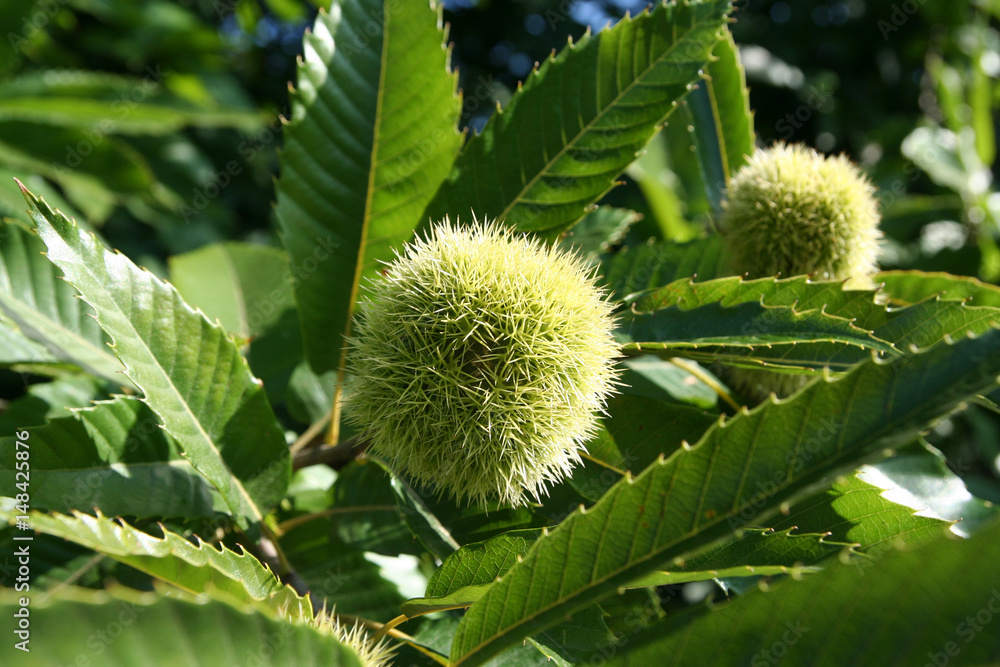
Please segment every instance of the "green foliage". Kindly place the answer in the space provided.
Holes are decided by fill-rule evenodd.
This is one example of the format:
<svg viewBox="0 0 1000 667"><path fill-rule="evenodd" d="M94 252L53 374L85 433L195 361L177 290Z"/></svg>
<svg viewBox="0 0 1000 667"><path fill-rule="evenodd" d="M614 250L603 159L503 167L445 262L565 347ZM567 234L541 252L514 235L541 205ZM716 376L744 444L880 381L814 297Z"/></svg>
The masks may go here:
<svg viewBox="0 0 1000 667"><path fill-rule="evenodd" d="M686 148L680 140L679 132L689 132L690 147L697 156L698 160L683 160L676 168L689 170L685 177L688 182L698 181L712 212L718 214L732 175L746 163L755 150L753 121L746 92L745 75L732 34L728 32L716 44L704 79L681 106L671 134L672 149L677 155Z"/></svg>
<svg viewBox="0 0 1000 667"><path fill-rule="evenodd" d="M5 46L0 117L0 171L9 185L11 176L38 174L24 182L69 214L83 213L88 224L102 228L117 246L123 241L135 247L134 240L118 233L119 222L144 225L171 253L222 237L238 217L218 200L220 183L229 184L224 199L240 194L247 209L266 206L268 197L258 190L272 166L258 155L272 154L277 102L257 106L234 73L225 71L217 55L222 36L193 8L157 0L139 6L129 3L30 5L3 30ZM0 214L24 219L22 206L6 192L0 199ZM210 9L213 21L223 18L223 5L218 15Z"/></svg>
<svg viewBox="0 0 1000 667"><path fill-rule="evenodd" d="M448 215L500 218L510 226L554 237L580 220L589 205L613 187L615 177L631 162L699 76L699 68L707 62L730 6L729 0L687 1L661 6L569 45L534 71L506 109L493 116L482 133L471 138L463 148L450 175L426 210L425 219L436 220Z"/></svg>
<svg viewBox="0 0 1000 667"><path fill-rule="evenodd" d="M48 423L32 432L31 478L35 486L31 495L33 508L61 512L97 510L105 514L144 517L212 517L215 503L212 488L182 457L175 441L160 428L156 415L142 402L134 398L118 397L113 400L97 403L89 408L75 410L71 417L49 418ZM0 472L0 482L7 488L15 488L15 437L6 437L0 440L5 466Z"/></svg>
<svg viewBox="0 0 1000 667"><path fill-rule="evenodd" d="M356 653L332 636L305 625L268 617L260 613L247 613L221 602L198 602L153 595L116 597L116 592L95 595L92 591L75 592L71 590L52 597L32 610L32 630L40 636L57 637L62 639L32 648L32 655L44 664L68 664L75 660L83 647L100 655L103 665L124 667L137 664L239 664L254 657L262 665L299 665L364 667ZM19 607L12 596L6 595L0 602L5 612L13 614Z"/></svg>
<svg viewBox="0 0 1000 667"><path fill-rule="evenodd" d="M0 237L4 241L0 247L0 311L11 323L3 329L16 347L4 348L11 364L22 362L37 364L63 362L77 365L89 372L120 384L123 380L122 367L105 345L106 338L85 303L75 297L77 292L60 280L57 268L42 256L45 246L39 239L16 222L0 222Z"/></svg>
<svg viewBox="0 0 1000 667"><path fill-rule="evenodd" d="M275 214L297 279L296 295L308 359L317 373L345 366L342 352L362 279L374 276L378 261L391 259L393 249L409 238L422 219L421 213L447 173L461 140L457 127L460 102L454 94L455 80L447 71L443 37L426 2L383 3L379 0L351 0L334 6L330 14L320 14L311 34L307 34L282 155L282 179L278 182Z"/></svg>
<svg viewBox="0 0 1000 667"><path fill-rule="evenodd" d="M891 548L878 562L836 563L821 577L809 577L804 581L789 579L771 588L752 593L712 610L704 607L655 623L628 638L625 650L607 664L628 665L657 663L668 659L679 665L703 665L705 646L717 647L716 658L726 664L768 664L776 655L802 665L850 664L859 665L912 664L934 659L941 662L956 656L973 664L994 661L1000 650L997 635L986 630L984 620L994 617L998 601L998 529L996 525L964 544L940 534L930 545L914 550ZM822 655L816 654L818 645L826 648ZM924 604L936 611L927 616ZM877 636L886 641L870 641Z"/></svg>
<svg viewBox="0 0 1000 667"><path fill-rule="evenodd" d="M49 258L99 313L98 322L113 342L113 350L124 365L127 376L144 392L144 399L191 462L219 491L237 521L247 527L262 522L264 512L280 500L288 483L289 458L281 433L259 382L255 381L232 339L182 300L176 290L118 253L112 253L94 237L26 191L26 197Z"/></svg>
<svg viewBox="0 0 1000 667"><path fill-rule="evenodd" d="M54 513L32 515L32 521L42 531L94 549L107 556L154 575L160 580L189 593L200 593L210 589L212 597L232 601L239 606L262 601L277 617L280 607L293 602L298 606L300 602L291 590L283 587L273 573L248 553L238 554L224 547L219 550L203 543L193 544L180 536L165 530L162 540L122 523L117 523L99 514L95 517L84 515L68 516ZM8 509L2 516L8 522L14 515Z"/></svg>
<svg viewBox="0 0 1000 667"><path fill-rule="evenodd" d="M310 372L302 360L302 341L292 286L293 278L286 253L277 248L247 243L228 242L224 244L214 244L198 250L169 258L170 280L187 303L203 312L210 321L216 320L240 345L252 371L264 384L269 400L280 403L300 401L307 412L319 411L316 416L302 415L298 403L289 407L298 421L312 422L329 409L329 401L323 379ZM324 405L315 411L308 403L316 399Z"/></svg>
<svg viewBox="0 0 1000 667"><path fill-rule="evenodd" d="M838 367L830 357L847 356L844 367L862 360L870 349L882 354L895 352L890 342L878 338L873 332L857 325L857 319L839 316L836 301L852 294L842 290L840 283L813 283L800 278L784 282L771 279L744 281L740 278L724 278L700 283L684 280L626 300L631 312L623 320L618 337L626 353L660 350L685 354L696 359L737 360L743 363L766 360L773 364L806 367L814 365L809 358L815 353L821 361L817 365ZM874 312L885 310L874 302L872 293L857 293ZM809 292L831 292L840 293L829 302ZM858 349L854 356L848 351L849 345ZM746 349L745 353L733 352L733 347ZM774 292L784 292L784 296L771 298ZM819 308L809 308L814 301Z"/></svg>
<svg viewBox="0 0 1000 667"><path fill-rule="evenodd" d="M435 572L428 582L424 599L410 599L403 607L403 612L411 616L435 610L465 607L479 599L496 579L504 574L520 560L541 534L540 530L507 531L484 542L468 545L450 555Z"/></svg>
<svg viewBox="0 0 1000 667"><path fill-rule="evenodd" d="M706 280L728 275L729 271L725 267L720 236L711 236L707 238L684 243L674 243L650 240L646 243L627 247L616 253L605 256L601 269L604 281L619 299L633 293L664 285L683 278Z"/></svg>
<svg viewBox="0 0 1000 667"><path fill-rule="evenodd" d="M993 333L887 364L863 364L837 382L818 381L791 402L767 404L718 425L695 445L653 464L636 478L625 477L589 510L574 513L530 552L527 558L472 606L456 632L452 658L455 664L481 664L501 649L568 613L594 602L674 558L693 555L751 519L762 520L779 511L782 503L876 450L911 438L928 420L946 415L969 393L991 390L1000 371L1000 332ZM564 567L569 554L591 566L579 569ZM828 422L818 420L811 406L822 405ZM536 591L530 598L519 594L510 605L511 591ZM939 379L932 387L925 382L928 375Z"/></svg>
<svg viewBox="0 0 1000 667"><path fill-rule="evenodd" d="M941 112L918 127L911 114L873 140L862 87L829 91L806 57L794 39L775 51L742 49L763 18L753 4L733 15L729 0L673 0L586 33L553 4L339 1L318 12L290 0L208 5L111 0L53 6L40 27L27 7L0 17L0 32L15 35L14 56L0 72L0 253L0 573L30 544L30 590L3 575L0 612L11 619L30 597L31 659L42 664L263 664L410 665L751 664L994 664L1000 651L986 618L997 615L1000 387L1000 256L989 166L995 161L993 59L1000 38L981 13L926 60L926 96ZM822 270L847 278L830 262L758 269L766 264L760 251L733 258L731 218L759 137L771 139L775 99L785 114L799 104L838 142L849 117L882 203L885 270L860 285L799 274ZM541 35L495 48L476 16ZM475 41L492 59L514 49L497 81L482 79ZM911 21L956 26L955 11L925 3ZM786 73L786 99L763 80ZM792 228L772 240L783 247L798 244ZM826 194L832 182L811 181L810 198ZM275 118L294 75L284 124ZM493 243L470 247L469 226ZM766 22L783 36L780 6Z"/></svg>

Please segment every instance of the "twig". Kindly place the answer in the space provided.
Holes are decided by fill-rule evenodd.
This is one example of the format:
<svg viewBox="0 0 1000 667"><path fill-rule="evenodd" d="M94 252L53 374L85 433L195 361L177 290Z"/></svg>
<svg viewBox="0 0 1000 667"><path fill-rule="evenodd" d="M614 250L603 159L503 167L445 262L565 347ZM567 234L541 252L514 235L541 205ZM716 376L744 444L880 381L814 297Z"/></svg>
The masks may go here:
<svg viewBox="0 0 1000 667"><path fill-rule="evenodd" d="M293 456L293 470L298 470L313 465L324 463L334 468L341 467L355 458L366 449L367 443L359 437L354 437L335 445L327 444L297 452Z"/></svg>
<svg viewBox="0 0 1000 667"><path fill-rule="evenodd" d="M346 360L348 347L345 345L341 352L340 362L338 366L337 378L332 402L330 427L328 433L328 441L334 445L339 444L343 386L346 378ZM355 301L358 281L356 275L354 290L351 303ZM351 324L349 318L347 331L345 333L345 341L350 331ZM358 271L361 267L359 263Z"/></svg>
<svg viewBox="0 0 1000 667"><path fill-rule="evenodd" d="M308 584L294 569L281 549L277 541L262 524L262 534L257 546L262 559L281 580L291 586L301 596L305 597L309 592Z"/></svg>
<svg viewBox="0 0 1000 667"><path fill-rule="evenodd" d="M309 426L309 428L290 446L290 451L293 456L297 454L304 448L312 444L323 431L326 425L332 417L332 413L328 412L323 418Z"/></svg>
<svg viewBox="0 0 1000 667"><path fill-rule="evenodd" d="M406 643L419 652L424 654L444 667L448 667L449 663L445 657L423 646L413 637L393 627L382 633L381 629L386 625L369 619L350 615L335 614L339 621L343 624L357 623L375 632L380 636L388 636ZM400 619L388 622L393 624ZM407 617L399 617L405 620ZM455 607L456 609L465 607Z"/></svg>

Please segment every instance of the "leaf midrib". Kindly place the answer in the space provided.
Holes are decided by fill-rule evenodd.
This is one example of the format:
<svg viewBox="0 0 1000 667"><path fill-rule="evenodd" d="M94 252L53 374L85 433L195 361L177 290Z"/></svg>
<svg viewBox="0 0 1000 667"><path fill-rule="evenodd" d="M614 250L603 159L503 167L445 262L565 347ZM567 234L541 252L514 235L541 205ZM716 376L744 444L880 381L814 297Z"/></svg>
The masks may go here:
<svg viewBox="0 0 1000 667"><path fill-rule="evenodd" d="M391 21L388 7L383 7L382 37L375 108L372 129L372 140L366 186L364 211L361 220L359 241L357 250L349 300L347 304L340 357L337 366L337 380L331 410L331 420L329 438L332 444L337 444L339 437L339 426L342 388L346 378L346 368L349 349L347 342L352 331L355 307L357 302L361 279L364 269L364 259L368 244L368 232L371 224L376 171L379 165L380 133L383 120L383 111L385 84L385 73Z"/></svg>
<svg viewBox="0 0 1000 667"><path fill-rule="evenodd" d="M92 234L90 242L85 236L86 232L60 214L55 212L42 199L26 191L36 210L65 248L67 253L84 274L101 286L113 282L107 272L106 260L114 257L114 261L127 261L124 257L107 250ZM135 340L146 353L152 365L166 381L170 393L175 396L183 407L183 411L196 426L198 434L216 456L223 469L229 473L229 484L235 485L246 506L258 523L262 522L263 516L239 479L233 474L215 443L206 432L200 419L192 412L191 407L182 395L118 301L111 297L111 292L104 291L111 305L112 314L116 313L123 320L126 330L133 333ZM159 285L164 289L176 306L193 315L200 324L208 324L212 329L216 330L200 312L193 311L180 297L172 285L160 281L148 271L139 267L133 272L126 264L122 271L137 282L141 281L147 285ZM99 256L97 262L83 262L74 251L70 241L75 234L75 242L85 250L94 249ZM96 311L99 323L104 313L92 302L83 295L82 298ZM142 399L166 425L163 416L148 400L148 396ZM119 356L127 376L134 381L129 364ZM229 504L228 494L217 486L219 491ZM59 221L69 239L55 226ZM96 273L98 267L102 267L105 274L103 278ZM240 516L244 508L230 508ZM109 336L117 343L116 337L105 329ZM178 437L178 443L184 448L184 442ZM45 207L48 215L42 212L41 206ZM73 285L83 294L78 285ZM224 332L218 330L221 335L225 336ZM55 222L48 220L49 215ZM67 282L74 282L67 277Z"/></svg>
<svg viewBox="0 0 1000 667"><path fill-rule="evenodd" d="M551 158L544 165L517 193L497 216L498 219L504 219L522 199L538 182L541 178L549 173L550 168L562 158L570 149L574 147L581 137L589 132L598 121L603 119L608 112L617 105L624 96L629 92L665 59L669 57L677 47L680 41L675 34L675 43L668 49L638 76L633 79L611 102L600 110L594 118L573 135L573 143L565 141L563 147ZM683 34L684 39L699 26L708 20L702 18L694 22ZM600 36L594 36L590 39L596 41L595 49L600 47ZM616 66L620 62L621 54L621 47L619 44L619 52L616 57ZM598 80L597 95L599 101L600 90ZM555 60L550 58L549 63Z"/></svg>
<svg viewBox="0 0 1000 667"><path fill-rule="evenodd" d="M117 307L117 302L112 299L118 312L123 316L128 326L133 332L155 367L166 381L172 393L183 407L183 411L189 418L189 422L196 425L198 434L211 451L216 454L219 462L230 477L229 482L235 485L244 501L245 506L252 511L254 519L259 523L263 521L262 514L238 477L232 473L221 452L214 441L205 430L202 422L192 410L190 405L181 393L149 346L133 325L131 320L122 309ZM185 310L199 320L199 324L207 324L214 329L216 328L199 312L191 310L177 295L175 288L167 283L160 283L174 299L174 305ZM156 408L148 402L148 397L144 397L142 400L155 412L166 425L166 421ZM128 364L122 360L128 375L130 370ZM242 508L230 508L234 511L241 513ZM225 499L226 495L220 487L218 489ZM178 438L178 442L183 448L183 441ZM221 335L225 337L224 331L218 330ZM140 275L146 270L139 268ZM150 273L149 278L156 280ZM97 310L96 305L90 304Z"/></svg>
<svg viewBox="0 0 1000 667"><path fill-rule="evenodd" d="M591 579L586 587L576 589L577 596L561 597L544 607L538 609L528 616L523 617L516 622L499 629L504 635L515 629L521 627L563 605L568 601L578 597L583 593L591 591L618 578L622 578L631 570L655 558L660 558L662 553L696 535L721 524L723 520L733 516L733 512L718 516L717 520L698 524L690 531L680 535L671 542L640 557L598 579ZM891 424L885 424L869 433L855 443L872 443L891 436L891 431L898 430L901 424L910 423L914 414L920 413L921 406L916 406ZM796 480L808 478L811 474L829 467L829 463L837 461L842 451L843 436L833 457L806 469ZM491 639L501 636L495 631L487 640L479 643L471 650L462 655L457 661L451 663L451 667L456 667L466 662L467 659L492 643ZM764 507L756 516L766 518L779 509L775 507ZM670 458L651 465L665 465L674 459L687 454L683 450L678 450ZM793 484L785 484L778 492L768 497L772 498L792 488ZM850 449L853 453L866 448L857 444ZM745 485L746 468L741 475L740 486ZM859 379L852 379L855 385L859 385ZM622 479L615 486L628 482ZM531 582L537 579L532 571ZM739 509L751 504L746 501ZM854 386L851 391L855 391L860 387ZM705 484L700 495L704 495ZM658 528L664 523L660 520Z"/></svg>

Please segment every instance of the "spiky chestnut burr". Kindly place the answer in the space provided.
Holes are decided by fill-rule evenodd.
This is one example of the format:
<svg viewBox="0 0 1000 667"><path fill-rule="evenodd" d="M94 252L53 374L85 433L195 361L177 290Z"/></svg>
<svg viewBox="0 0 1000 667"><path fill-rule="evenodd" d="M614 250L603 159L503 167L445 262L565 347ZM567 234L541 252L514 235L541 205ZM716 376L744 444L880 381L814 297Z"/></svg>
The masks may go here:
<svg viewBox="0 0 1000 667"><path fill-rule="evenodd" d="M354 652L361 667L389 667L395 652L384 639L378 642L374 642L371 637L362 626L356 623L351 628L341 623L333 613L326 613L325 608L322 612L316 615L310 624L321 633L335 637L340 643L345 645Z"/></svg>
<svg viewBox="0 0 1000 667"><path fill-rule="evenodd" d="M876 269L879 237L879 216L874 187L850 161L842 155L826 157L803 145L778 143L770 148L759 150L732 178L723 207L721 227L733 271L753 278L813 274L818 278L841 279L863 287Z"/></svg>
<svg viewBox="0 0 1000 667"><path fill-rule="evenodd" d="M847 289L873 287L870 276L877 270L878 242L881 236L878 226L880 218L874 188L855 165L842 155L826 157L803 145L779 143L758 152L733 177L729 186L720 224L732 271L753 278L813 274L816 278L843 280ZM727 381L752 399L761 400L772 392L779 396L787 396L805 385L810 376L731 368L725 373Z"/></svg>
<svg viewBox="0 0 1000 667"><path fill-rule="evenodd" d="M519 506L546 493L548 484L561 481L578 461L583 443L594 433L597 417L615 386L614 364L619 350L612 337L612 305L579 259L556 248L518 235L496 224L478 223L464 229L445 220L424 237L409 244L371 285L349 342L350 378L344 392L349 419L366 430L374 450L406 475L460 501L481 504L494 500Z"/></svg>

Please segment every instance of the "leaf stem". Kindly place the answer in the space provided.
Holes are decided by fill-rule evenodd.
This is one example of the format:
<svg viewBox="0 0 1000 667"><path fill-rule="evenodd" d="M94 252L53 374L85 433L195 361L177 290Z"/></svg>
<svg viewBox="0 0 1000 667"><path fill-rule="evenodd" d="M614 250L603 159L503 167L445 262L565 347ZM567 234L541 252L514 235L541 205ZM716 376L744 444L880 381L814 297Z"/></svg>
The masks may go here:
<svg viewBox="0 0 1000 667"><path fill-rule="evenodd" d="M624 475L625 471L622 470L604 461L603 461L587 452L581 452L580 454L581 458L585 459L610 470L620 475Z"/></svg>
<svg viewBox="0 0 1000 667"><path fill-rule="evenodd" d="M290 585L301 597L309 593L308 585L305 581L296 571L282 549L277 538L263 522L261 526L262 534L258 543L258 549L264 561L281 580Z"/></svg>
<svg viewBox="0 0 1000 667"><path fill-rule="evenodd" d="M371 640L373 644L377 644L380 639L386 635L399 640L408 644L414 649L426 655L439 664L448 667L449 663L447 658L419 644L415 638L395 628L395 626L410 618L415 618L423 613L410 617L402 616L385 624L361 617L337 614L337 618L343 623L355 622L376 631Z"/></svg>
<svg viewBox="0 0 1000 667"><path fill-rule="evenodd" d="M335 467L344 465L355 458L366 449L368 442L356 436L335 445L325 444L298 452L293 454L293 471L314 465L322 463Z"/></svg>
<svg viewBox="0 0 1000 667"><path fill-rule="evenodd" d="M411 618L405 614L399 616L382 625L374 634L371 639L372 643L376 644L391 630Z"/></svg>
<svg viewBox="0 0 1000 667"><path fill-rule="evenodd" d="M328 433L328 442L334 445L338 444L340 433L340 424L342 408L342 390L344 382L346 378L346 363L347 347L343 350L338 368L337 379L330 414L331 414L330 425ZM355 292L357 288L357 281L359 277L356 277L355 286ZM350 322L349 320L348 330L345 335L350 331Z"/></svg>
<svg viewBox="0 0 1000 667"><path fill-rule="evenodd" d="M446 658L437 653L418 644L415 639L404 633L397 631L393 631L389 633L392 637L401 639L407 643L415 650L427 656L439 664L446 667L450 664Z"/></svg>
<svg viewBox="0 0 1000 667"><path fill-rule="evenodd" d="M706 384L725 402L734 409L738 411L741 407L732 397L723 385L693 361L675 356L674 352L666 350L652 350L642 349L636 344L633 348L624 345L621 349L622 354L630 357L651 354L665 360L686 371Z"/></svg>

